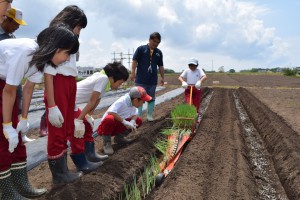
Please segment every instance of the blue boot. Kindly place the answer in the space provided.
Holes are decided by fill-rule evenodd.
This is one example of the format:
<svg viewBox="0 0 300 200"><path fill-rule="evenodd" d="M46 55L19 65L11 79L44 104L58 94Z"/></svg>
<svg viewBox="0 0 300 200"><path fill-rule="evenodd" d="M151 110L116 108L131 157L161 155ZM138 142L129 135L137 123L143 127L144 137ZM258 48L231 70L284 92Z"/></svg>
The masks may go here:
<svg viewBox="0 0 300 200"><path fill-rule="evenodd" d="M138 108L138 115L141 116L142 116L143 109L143 105L139 107Z"/></svg>
<svg viewBox="0 0 300 200"><path fill-rule="evenodd" d="M83 151L82 153L76 154L72 154L70 155L74 163L75 164L78 171L83 171L81 172L87 173L91 172L95 170L103 164L103 162L102 161L95 163L97 162L91 162L86 159L85 154Z"/></svg>
<svg viewBox="0 0 300 200"><path fill-rule="evenodd" d="M154 121L153 114L155 103L155 101L149 101L148 104L147 113L147 117L148 121Z"/></svg>

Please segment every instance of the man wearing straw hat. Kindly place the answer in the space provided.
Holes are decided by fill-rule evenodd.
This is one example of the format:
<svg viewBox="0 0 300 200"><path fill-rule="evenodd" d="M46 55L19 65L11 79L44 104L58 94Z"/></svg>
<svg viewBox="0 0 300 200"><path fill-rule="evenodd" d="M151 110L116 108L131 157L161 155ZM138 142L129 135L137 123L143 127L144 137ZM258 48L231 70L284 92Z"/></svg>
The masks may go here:
<svg viewBox="0 0 300 200"><path fill-rule="evenodd" d="M23 20L22 11L15 8L12 8L8 9L8 14L7 12L6 18L0 26L0 40L12 38L16 38L15 37L13 34L19 27L21 25L27 25L27 23Z"/></svg>

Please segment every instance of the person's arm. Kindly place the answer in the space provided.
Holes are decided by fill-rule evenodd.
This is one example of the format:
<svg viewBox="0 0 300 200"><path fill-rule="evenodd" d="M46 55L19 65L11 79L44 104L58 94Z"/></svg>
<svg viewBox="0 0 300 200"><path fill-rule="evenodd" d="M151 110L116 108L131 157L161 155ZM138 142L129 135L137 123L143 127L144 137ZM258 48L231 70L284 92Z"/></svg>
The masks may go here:
<svg viewBox="0 0 300 200"><path fill-rule="evenodd" d="M182 83L183 82L187 82L182 78L184 77L179 76L178 80Z"/></svg>
<svg viewBox="0 0 300 200"><path fill-rule="evenodd" d="M53 77L53 75L45 73L44 75L45 83L45 90L47 98L48 107L52 107L56 105L55 103L54 94Z"/></svg>
<svg viewBox="0 0 300 200"><path fill-rule="evenodd" d="M163 86L164 84L164 66L159 66L159 71L161 78L160 85Z"/></svg>
<svg viewBox="0 0 300 200"><path fill-rule="evenodd" d="M200 80L202 84L207 78L207 75L203 75L205 76L202 76Z"/></svg>
<svg viewBox="0 0 300 200"><path fill-rule="evenodd" d="M87 114L91 115L99 103L100 101L99 97L100 98L101 93L94 91L93 91L89 101L83 109L80 115L79 115L77 119L83 120L84 118Z"/></svg>
<svg viewBox="0 0 300 200"><path fill-rule="evenodd" d="M3 123L8 123L12 121L12 114L13 108L16 98L17 86L6 84L5 85L3 89L2 98L3 120Z"/></svg>
<svg viewBox="0 0 300 200"><path fill-rule="evenodd" d="M134 81L135 81L136 75L136 70L138 62L135 60L133 60L132 63L131 80Z"/></svg>
<svg viewBox="0 0 300 200"><path fill-rule="evenodd" d="M63 122L64 124L64 119L58 107L55 102L54 93L53 79L53 75L45 73L45 90L47 98L48 108L49 113L48 115L48 119L50 123L54 126L58 128L62 127Z"/></svg>
<svg viewBox="0 0 300 200"><path fill-rule="evenodd" d="M116 120L122 123L123 119L116 113L112 112L108 112L108 114L113 116L115 119Z"/></svg>
<svg viewBox="0 0 300 200"><path fill-rule="evenodd" d="M28 112L30 105L30 101L31 103L32 96L34 89L35 83L31 82L32 81L27 80L23 88L22 99L22 118L27 119Z"/></svg>

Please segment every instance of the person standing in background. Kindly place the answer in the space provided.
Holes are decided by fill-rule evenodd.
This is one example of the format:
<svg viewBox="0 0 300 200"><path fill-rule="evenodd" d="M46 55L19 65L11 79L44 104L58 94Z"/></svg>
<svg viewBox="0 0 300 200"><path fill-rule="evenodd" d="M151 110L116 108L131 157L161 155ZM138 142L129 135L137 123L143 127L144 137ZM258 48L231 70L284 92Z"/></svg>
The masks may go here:
<svg viewBox="0 0 300 200"><path fill-rule="evenodd" d="M23 14L21 10L14 8L9 8L7 12L6 18L0 26L0 40L14 38L16 38L14 34L13 33L20 27L18 26L23 25L24 26L28 24L23 20Z"/></svg>
<svg viewBox="0 0 300 200"><path fill-rule="evenodd" d="M182 74L180 75L178 79L182 84L182 86L185 90L185 99L186 103L191 104L195 106L197 110L197 113L199 113L200 104L202 95L201 86L201 85L207 78L206 74L204 72L201 68L198 68L198 60L194 58L190 58L188 61L188 66L189 68L184 70Z"/></svg>
<svg viewBox="0 0 300 200"><path fill-rule="evenodd" d="M163 86L164 84L164 76L163 55L161 50L157 48L161 41L161 35L157 32L155 32L151 34L150 33L149 42L147 45L142 45L138 47L133 56L131 80L135 82L135 86L139 86L143 87L146 91L152 98L152 100L148 102L147 113L147 117L148 121L154 121L153 114L155 103L155 93L158 80L158 67L161 78L160 84ZM137 109L140 117L142 115L143 105Z"/></svg>
<svg viewBox="0 0 300 200"><path fill-rule="evenodd" d="M16 38L14 34L13 33L19 28L20 24L24 26L28 24L23 20L23 14L21 10L14 8L9 8L7 13L6 18L0 26L0 41L6 39L14 39ZM22 85L19 85L17 89L17 94L19 106L18 105L19 108L18 113L21 114L22 104ZM31 139L26 136L26 133L23 133L22 136L22 140L24 143L33 141L35 139Z"/></svg>

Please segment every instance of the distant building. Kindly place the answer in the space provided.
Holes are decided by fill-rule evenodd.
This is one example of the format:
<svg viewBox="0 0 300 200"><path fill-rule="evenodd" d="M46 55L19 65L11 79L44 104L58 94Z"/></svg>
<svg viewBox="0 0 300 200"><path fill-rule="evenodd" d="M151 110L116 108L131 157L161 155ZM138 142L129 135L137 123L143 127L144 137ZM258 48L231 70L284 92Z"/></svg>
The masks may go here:
<svg viewBox="0 0 300 200"><path fill-rule="evenodd" d="M299 75L300 75L300 67L296 67L296 70Z"/></svg>
<svg viewBox="0 0 300 200"><path fill-rule="evenodd" d="M78 77L81 78L85 78L92 75L94 72L94 67L78 67Z"/></svg>

